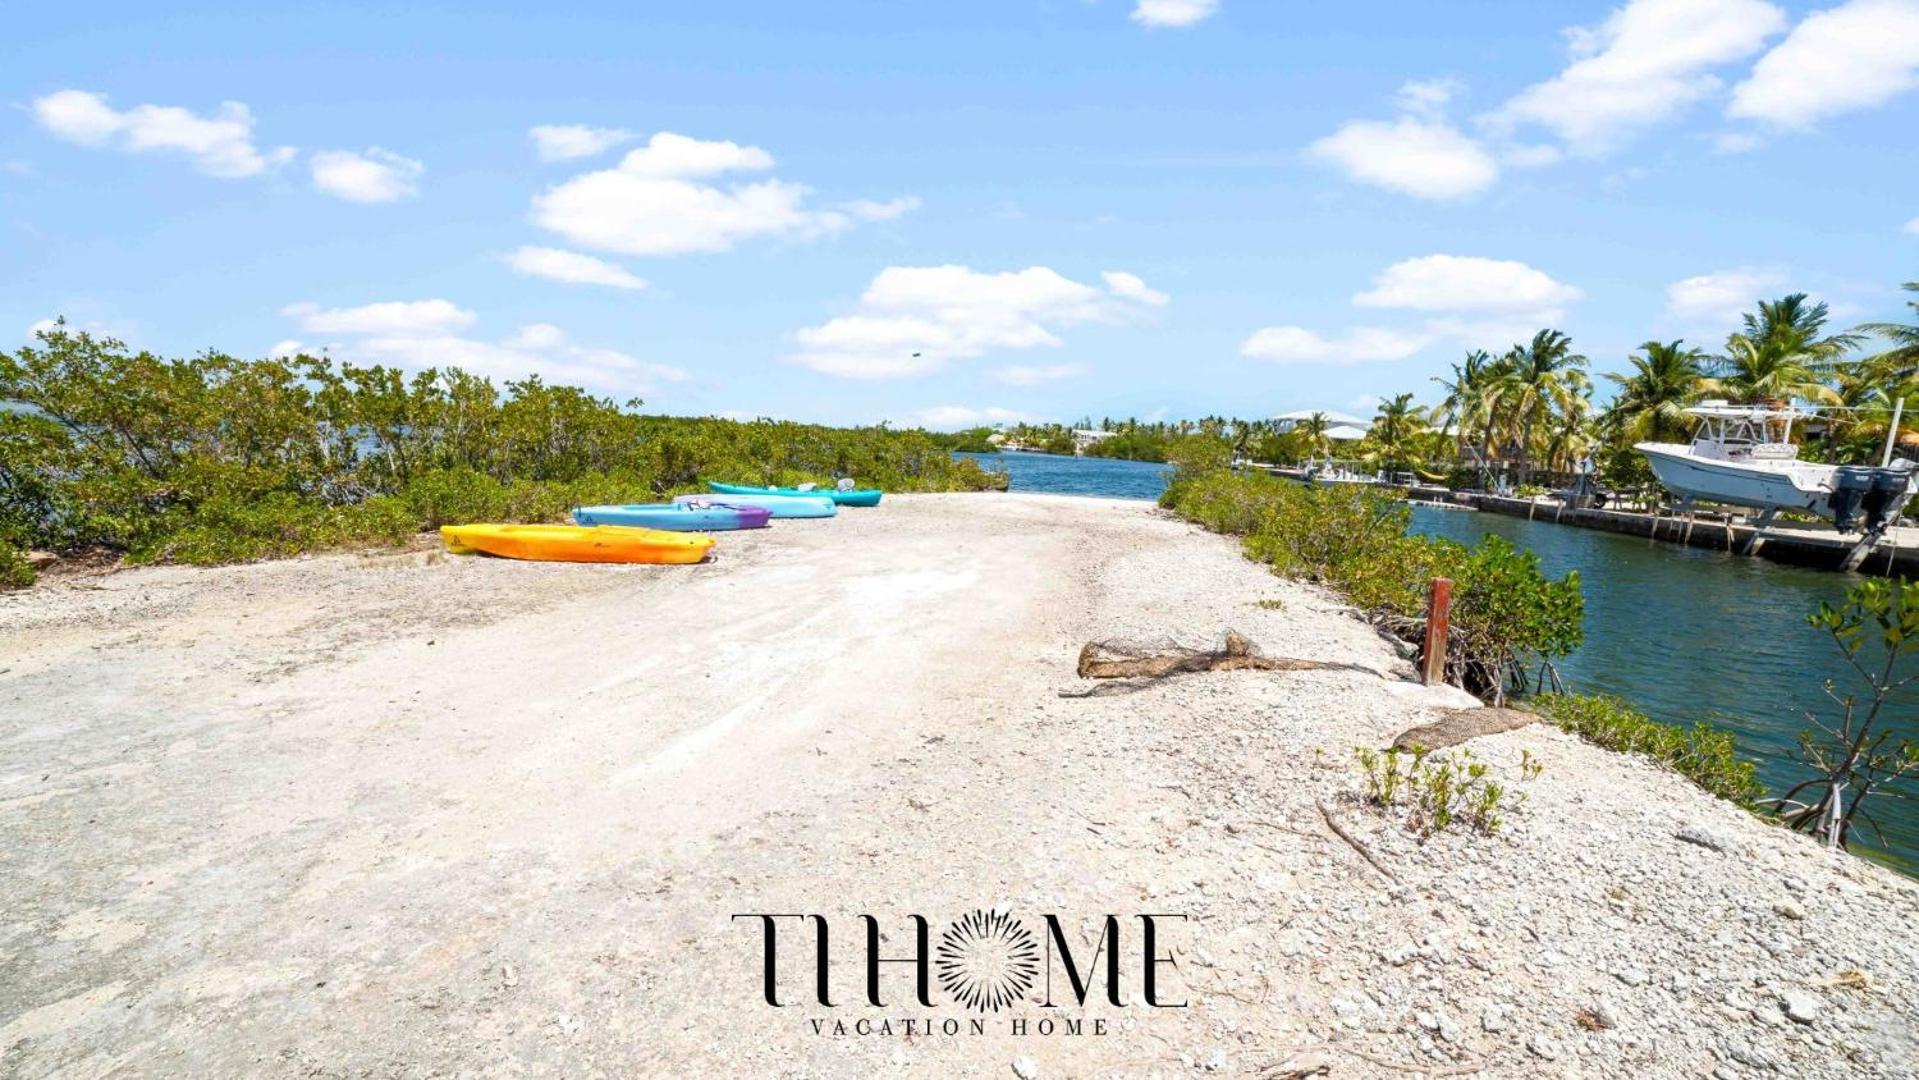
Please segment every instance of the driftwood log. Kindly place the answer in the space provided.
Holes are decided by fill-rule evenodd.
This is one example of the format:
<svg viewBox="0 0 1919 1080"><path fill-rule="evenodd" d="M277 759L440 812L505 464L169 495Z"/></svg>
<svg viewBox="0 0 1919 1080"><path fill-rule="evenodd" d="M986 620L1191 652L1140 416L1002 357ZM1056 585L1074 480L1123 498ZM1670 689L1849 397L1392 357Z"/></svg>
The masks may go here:
<svg viewBox="0 0 1919 1080"><path fill-rule="evenodd" d="M1210 651L1181 649L1152 653L1128 646L1105 642L1089 642L1083 648L1078 660L1077 673L1081 678L1108 679L1131 678L1159 678L1181 674L1238 670L1291 671L1334 669L1368 670L1355 665L1289 658L1272 658L1259 655L1251 642L1237 632L1227 631L1223 649Z"/></svg>
<svg viewBox="0 0 1919 1080"><path fill-rule="evenodd" d="M1431 750L1453 746L1472 738L1509 731L1538 722L1540 718L1536 713L1498 707L1479 707L1475 708L1438 710L1442 717L1439 721L1407 730L1396 737L1392 744L1394 749L1409 750L1419 747Z"/></svg>

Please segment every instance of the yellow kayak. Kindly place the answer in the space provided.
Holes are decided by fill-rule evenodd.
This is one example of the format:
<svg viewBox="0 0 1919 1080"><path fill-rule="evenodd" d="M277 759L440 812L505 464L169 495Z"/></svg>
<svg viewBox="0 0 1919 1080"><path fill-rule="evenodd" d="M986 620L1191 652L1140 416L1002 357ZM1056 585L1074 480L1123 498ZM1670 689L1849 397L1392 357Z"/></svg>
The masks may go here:
<svg viewBox="0 0 1919 1080"><path fill-rule="evenodd" d="M636 527L490 524L442 526L440 532L448 551L455 554L481 553L522 560L603 563L686 564L702 562L714 544L712 537Z"/></svg>

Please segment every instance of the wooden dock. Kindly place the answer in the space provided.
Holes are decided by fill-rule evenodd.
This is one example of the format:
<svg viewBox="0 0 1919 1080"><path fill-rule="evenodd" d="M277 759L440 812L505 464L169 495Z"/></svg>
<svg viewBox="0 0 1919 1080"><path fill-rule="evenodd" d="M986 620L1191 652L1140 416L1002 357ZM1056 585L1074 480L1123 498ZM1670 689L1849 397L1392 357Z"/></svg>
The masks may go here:
<svg viewBox="0 0 1919 1080"><path fill-rule="evenodd" d="M1444 488L1417 486L1408 491L1415 500L1457 503L1486 512L1622 534L1712 550L1720 550L1818 569L1839 570L1861 541L1860 536L1839 534L1829 527L1780 522L1761 529L1751 523L1712 516L1665 516L1634 511L1569 508L1557 500L1515 498L1475 492L1454 492ZM1919 577L1919 528L1896 527L1888 529L1856 569L1861 573L1887 576L1902 575Z"/></svg>

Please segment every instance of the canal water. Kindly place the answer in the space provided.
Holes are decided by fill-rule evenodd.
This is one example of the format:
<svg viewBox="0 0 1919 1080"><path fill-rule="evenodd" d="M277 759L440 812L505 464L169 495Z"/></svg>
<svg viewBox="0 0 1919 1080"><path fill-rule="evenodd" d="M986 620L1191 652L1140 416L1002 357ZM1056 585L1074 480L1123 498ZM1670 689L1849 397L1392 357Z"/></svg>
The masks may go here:
<svg viewBox="0 0 1919 1080"><path fill-rule="evenodd" d="M1840 694L1865 688L1827 635L1807 625L1805 616L1826 601L1838 603L1858 576L1792 567L1761 560L1485 512L1445 511L1414 507L1413 529L1471 544L1491 532L1535 553L1553 576L1577 569L1583 578L1586 614L1584 646L1559 666L1574 691L1616 694L1657 720L1688 725L1701 720L1732 730L1768 787L1776 792L1807 775L1789 756L1809 710L1830 721L1836 708L1821 687L1830 678ZM1155 499L1164 488L1165 465L1013 453L979 456L983 465L1008 472L1011 490ZM1867 830L1862 843L1909 872L1919 872L1919 805L1887 797L1874 812L1887 836L1884 845ZM1919 693L1897 703L1891 724L1902 733L1919 739Z"/></svg>

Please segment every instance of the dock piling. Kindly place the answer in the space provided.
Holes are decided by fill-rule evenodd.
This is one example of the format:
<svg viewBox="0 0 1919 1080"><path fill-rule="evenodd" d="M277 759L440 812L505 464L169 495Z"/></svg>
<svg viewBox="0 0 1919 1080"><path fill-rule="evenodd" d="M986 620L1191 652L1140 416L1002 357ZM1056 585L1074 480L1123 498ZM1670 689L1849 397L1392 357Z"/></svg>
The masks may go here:
<svg viewBox="0 0 1919 1080"><path fill-rule="evenodd" d="M1428 608L1420 670L1422 683L1428 685L1442 684L1445 679L1445 667L1450 621L1451 581L1445 578L1434 578L1431 582Z"/></svg>

